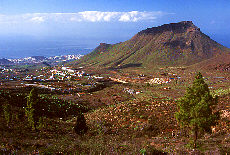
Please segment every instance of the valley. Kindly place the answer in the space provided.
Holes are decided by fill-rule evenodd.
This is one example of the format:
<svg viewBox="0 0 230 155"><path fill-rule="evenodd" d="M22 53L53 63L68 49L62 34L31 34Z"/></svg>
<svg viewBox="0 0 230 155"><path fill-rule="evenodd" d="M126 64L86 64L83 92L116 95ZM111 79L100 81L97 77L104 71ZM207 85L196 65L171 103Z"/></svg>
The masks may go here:
<svg viewBox="0 0 230 155"><path fill-rule="evenodd" d="M138 33L131 40L112 45L102 43L92 52L79 59L47 66L34 65L19 69L8 65L2 65L0 72L0 100L1 104L0 127L0 153L7 154L230 154L230 94L229 49L212 40L204 34L191 21L168 24L144 30ZM179 111L178 104L180 99L186 94L187 88L192 86L199 71L203 75L202 79L207 85L211 96L218 96L217 106L211 110L220 112L220 117L209 133L199 132L197 143L197 148L193 149L192 140L192 134L187 127L182 128L175 117L175 113ZM34 116L34 129L29 122L25 111L29 109L29 104L34 97ZM84 134L78 134L77 123L81 117L85 118ZM37 95L32 95L35 90Z"/></svg>

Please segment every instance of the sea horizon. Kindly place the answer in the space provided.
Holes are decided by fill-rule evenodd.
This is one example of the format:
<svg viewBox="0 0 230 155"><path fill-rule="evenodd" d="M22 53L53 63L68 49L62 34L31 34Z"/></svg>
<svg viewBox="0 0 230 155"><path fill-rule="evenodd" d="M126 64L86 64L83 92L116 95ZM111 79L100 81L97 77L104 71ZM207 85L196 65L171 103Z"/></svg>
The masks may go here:
<svg viewBox="0 0 230 155"><path fill-rule="evenodd" d="M22 39L16 38L11 39L7 38L0 38L0 59L4 58L7 59L16 59L34 56L43 56L48 57L64 55L79 55L77 54L85 55L91 52L96 46L89 43L85 43L82 41L77 40L79 39L73 40L64 39L60 40L56 39L57 40L40 39L41 40L28 38L29 39L23 38Z"/></svg>
<svg viewBox="0 0 230 155"><path fill-rule="evenodd" d="M51 49L39 48L41 49L21 49L11 50L9 51L5 50L7 54L4 54L3 56L1 49L0 52L0 59L19 59L28 57L39 56L43 56L48 58L49 57L57 56L68 55L85 55L91 52L94 49L82 48L66 48L61 49L57 48Z"/></svg>

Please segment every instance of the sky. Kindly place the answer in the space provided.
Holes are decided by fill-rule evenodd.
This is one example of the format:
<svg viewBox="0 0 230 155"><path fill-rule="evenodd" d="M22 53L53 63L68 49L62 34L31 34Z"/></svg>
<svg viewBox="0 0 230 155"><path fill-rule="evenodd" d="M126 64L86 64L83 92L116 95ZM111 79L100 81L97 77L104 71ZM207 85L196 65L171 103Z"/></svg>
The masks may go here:
<svg viewBox="0 0 230 155"><path fill-rule="evenodd" d="M173 23L183 21L191 21L205 33L218 42L230 48L230 0L160 0L0 0L0 41L9 40L48 40L65 41L74 42L74 44L84 44L85 47L94 48L101 42L112 43L121 42L129 39L138 32L144 29L169 23Z"/></svg>

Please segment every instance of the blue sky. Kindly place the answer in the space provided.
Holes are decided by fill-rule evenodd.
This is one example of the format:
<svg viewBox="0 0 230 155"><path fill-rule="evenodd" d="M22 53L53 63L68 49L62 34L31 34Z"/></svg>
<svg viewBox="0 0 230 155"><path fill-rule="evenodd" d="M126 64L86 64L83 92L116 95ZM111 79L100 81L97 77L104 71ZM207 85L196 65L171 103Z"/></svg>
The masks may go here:
<svg viewBox="0 0 230 155"><path fill-rule="evenodd" d="M88 42L90 47L94 47L101 42L114 43L127 40L128 39L138 32L149 27L158 26L163 24L188 20L195 22L193 23L202 29L200 30L211 37L211 38L224 45L230 47L230 0L161 0L79 0L0 0L0 38L8 37L21 38L31 38L43 40L56 39L78 40Z"/></svg>

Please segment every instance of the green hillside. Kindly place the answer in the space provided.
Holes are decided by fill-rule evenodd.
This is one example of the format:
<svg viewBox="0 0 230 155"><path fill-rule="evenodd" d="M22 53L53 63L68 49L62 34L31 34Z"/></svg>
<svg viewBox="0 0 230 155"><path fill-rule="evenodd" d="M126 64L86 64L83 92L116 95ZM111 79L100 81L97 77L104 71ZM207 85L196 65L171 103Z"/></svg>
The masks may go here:
<svg viewBox="0 0 230 155"><path fill-rule="evenodd" d="M138 33L131 38L131 39L121 43L111 45L109 44L101 43L94 51L87 55L83 57L82 61L77 62L77 65L86 66L97 66L109 68L119 68L136 67L140 67L151 68L155 66L172 66L189 65L197 63L223 54L229 52L229 49L219 44L203 33L190 21L183 22L166 24L158 27L149 28Z"/></svg>

